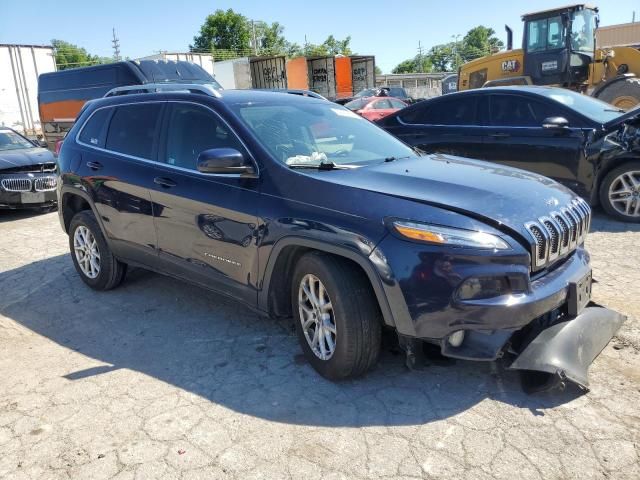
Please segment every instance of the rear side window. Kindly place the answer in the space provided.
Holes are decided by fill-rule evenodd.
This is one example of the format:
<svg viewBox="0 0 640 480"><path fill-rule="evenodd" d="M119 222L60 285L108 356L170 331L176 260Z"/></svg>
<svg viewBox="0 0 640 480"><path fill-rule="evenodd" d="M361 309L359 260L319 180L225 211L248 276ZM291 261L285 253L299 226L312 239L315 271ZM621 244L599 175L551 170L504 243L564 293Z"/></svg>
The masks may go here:
<svg viewBox="0 0 640 480"><path fill-rule="evenodd" d="M113 151L145 159L152 159L154 142L157 137L161 114L162 103L147 103L122 106L117 107L109 126L106 142L106 148Z"/></svg>
<svg viewBox="0 0 640 480"><path fill-rule="evenodd" d="M408 112L401 117L403 122L411 124L442 125L471 125L475 124L475 116L477 97L467 97L422 104L416 107L411 108Z"/></svg>
<svg viewBox="0 0 640 480"><path fill-rule="evenodd" d="M112 108L103 108L93 113L83 127L79 137L80 142L97 147L103 148L105 144L105 137L109 118L112 112Z"/></svg>
<svg viewBox="0 0 640 480"><path fill-rule="evenodd" d="M402 102L398 100L394 99L391 99L389 100L392 106L392 108L396 108L401 109L405 107L406 105Z"/></svg>

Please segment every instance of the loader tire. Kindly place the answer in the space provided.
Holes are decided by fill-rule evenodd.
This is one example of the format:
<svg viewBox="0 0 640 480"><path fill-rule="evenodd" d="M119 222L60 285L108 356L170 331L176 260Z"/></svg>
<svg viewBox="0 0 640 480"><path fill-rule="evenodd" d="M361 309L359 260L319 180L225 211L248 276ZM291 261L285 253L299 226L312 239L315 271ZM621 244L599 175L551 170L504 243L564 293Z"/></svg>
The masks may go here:
<svg viewBox="0 0 640 480"><path fill-rule="evenodd" d="M632 108L640 103L640 78L633 78L633 77L611 83L598 93L597 98L613 105L618 108L624 109L626 110Z"/></svg>

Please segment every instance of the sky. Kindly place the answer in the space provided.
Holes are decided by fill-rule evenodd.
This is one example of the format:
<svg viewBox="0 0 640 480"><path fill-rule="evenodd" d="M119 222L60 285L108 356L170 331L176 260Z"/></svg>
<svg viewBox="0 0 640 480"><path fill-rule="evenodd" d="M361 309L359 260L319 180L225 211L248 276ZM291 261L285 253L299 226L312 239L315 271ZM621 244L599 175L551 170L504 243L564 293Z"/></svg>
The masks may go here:
<svg viewBox="0 0 640 480"><path fill-rule="evenodd" d="M352 50L359 55L376 55L376 63L386 74L400 62L417 54L419 41L426 52L433 45L448 42L479 24L493 28L506 44L505 23L514 29L514 47L520 46L522 33L520 14L569 4L570 0L505 1L483 0L429 1L425 0L377 1L320 0L316 2L265 0L216 1L208 0L102 0L59 0L53 7L51 0L0 0L0 43L49 45L52 39L61 39L85 48L91 55L112 56L112 28L116 29L122 56L133 58L154 54L161 50L186 52L207 15L217 10L231 8L251 19L279 23L285 27L284 35L288 40L303 45L306 39L312 43L322 43L330 33L340 40L350 34ZM640 0L609 0L599 2L601 26L630 22L635 8L636 20L640 22Z"/></svg>

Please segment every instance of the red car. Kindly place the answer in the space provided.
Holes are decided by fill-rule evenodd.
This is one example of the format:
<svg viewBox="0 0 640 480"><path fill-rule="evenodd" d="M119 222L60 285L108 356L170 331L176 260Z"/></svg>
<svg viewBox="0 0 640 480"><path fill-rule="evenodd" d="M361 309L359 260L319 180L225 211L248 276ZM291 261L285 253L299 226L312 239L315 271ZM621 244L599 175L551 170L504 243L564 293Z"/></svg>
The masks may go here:
<svg viewBox="0 0 640 480"><path fill-rule="evenodd" d="M369 97L367 98L357 99L347 103L345 107L357 113L371 121L377 120L385 117L407 106L407 104L397 98L391 97Z"/></svg>

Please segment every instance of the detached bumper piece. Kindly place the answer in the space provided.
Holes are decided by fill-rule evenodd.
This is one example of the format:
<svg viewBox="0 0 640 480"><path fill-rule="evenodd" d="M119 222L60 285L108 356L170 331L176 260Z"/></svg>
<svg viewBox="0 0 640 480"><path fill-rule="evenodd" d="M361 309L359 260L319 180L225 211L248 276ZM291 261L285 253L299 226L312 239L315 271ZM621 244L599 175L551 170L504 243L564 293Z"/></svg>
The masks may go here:
<svg viewBox="0 0 640 480"><path fill-rule="evenodd" d="M577 316L566 321L557 323L540 331L515 359L508 368L524 371L527 375L523 385L528 392L544 391L562 384L568 380L575 383L583 389L588 390L588 368L615 334L627 317L603 307L592 306L586 308Z"/></svg>

